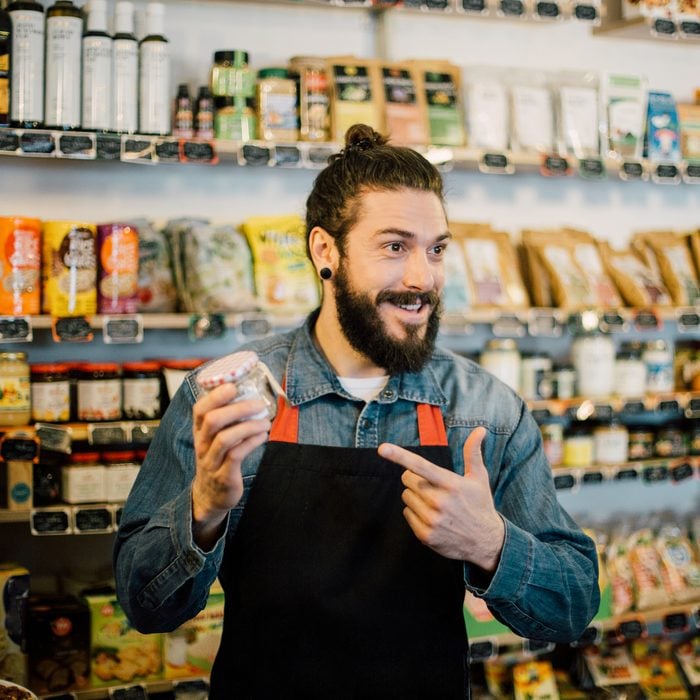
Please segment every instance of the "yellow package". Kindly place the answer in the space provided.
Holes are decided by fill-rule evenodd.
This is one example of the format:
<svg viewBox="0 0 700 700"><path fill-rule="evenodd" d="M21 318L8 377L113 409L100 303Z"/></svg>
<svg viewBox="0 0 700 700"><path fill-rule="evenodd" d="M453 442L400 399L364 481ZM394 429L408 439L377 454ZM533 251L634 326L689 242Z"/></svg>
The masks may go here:
<svg viewBox="0 0 700 700"><path fill-rule="evenodd" d="M339 143L344 143L345 133L350 126L359 123L367 124L380 133L384 132L382 86L378 62L371 60L364 60L352 57L327 58L327 73L329 81L329 93L331 97L331 110L332 138Z"/></svg>
<svg viewBox="0 0 700 700"><path fill-rule="evenodd" d="M513 668L514 692L514 700L560 700L551 663L547 661L528 661L523 663L516 664Z"/></svg>
<svg viewBox="0 0 700 700"><path fill-rule="evenodd" d="M510 309L528 308L528 299L519 269L516 253L507 233L494 231L487 225L450 222L450 229L463 251L470 291L471 306Z"/></svg>
<svg viewBox="0 0 700 700"><path fill-rule="evenodd" d="M631 642L631 654L639 673L640 678L639 683L644 691L645 698L662 700L685 700L690 697L672 658L672 644L670 640L654 639L638 639Z"/></svg>
<svg viewBox="0 0 700 700"><path fill-rule="evenodd" d="M254 217L247 220L240 227L248 242L252 253L255 285L258 303L266 310L272 312L278 311L304 313L309 312L319 304L319 289L314 270L306 254L306 236L305 225L301 218L295 215L271 217Z"/></svg>

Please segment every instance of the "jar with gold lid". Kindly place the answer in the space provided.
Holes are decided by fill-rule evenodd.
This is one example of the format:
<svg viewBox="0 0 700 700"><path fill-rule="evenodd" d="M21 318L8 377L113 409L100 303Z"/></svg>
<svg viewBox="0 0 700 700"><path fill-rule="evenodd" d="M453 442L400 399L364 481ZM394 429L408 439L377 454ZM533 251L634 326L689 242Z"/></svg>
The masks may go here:
<svg viewBox="0 0 700 700"><path fill-rule="evenodd" d="M31 414L30 385L30 370L26 354L22 352L1 352L0 357L0 426L12 426L25 425L29 423Z"/></svg>

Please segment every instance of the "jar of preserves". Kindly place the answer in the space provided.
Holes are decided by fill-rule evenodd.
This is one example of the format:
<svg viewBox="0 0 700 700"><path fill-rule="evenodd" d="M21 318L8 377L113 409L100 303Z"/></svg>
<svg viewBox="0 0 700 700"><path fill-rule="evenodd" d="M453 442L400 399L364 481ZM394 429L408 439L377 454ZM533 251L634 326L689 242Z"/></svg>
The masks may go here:
<svg viewBox="0 0 700 700"><path fill-rule="evenodd" d="M515 339L492 339L487 342L486 347L482 352L480 358L480 364L487 371L494 375L517 392L519 388L521 369L521 357Z"/></svg>
<svg viewBox="0 0 700 700"><path fill-rule="evenodd" d="M665 425L659 427L656 434L654 449L656 456L664 458L672 458L686 455L688 451L688 447L684 431L677 425Z"/></svg>
<svg viewBox="0 0 700 700"><path fill-rule="evenodd" d="M674 378L673 355L671 350L667 342L661 339L658 339L647 343L643 351L642 359L646 367L646 385L647 391L655 393L672 392L674 389Z"/></svg>
<svg viewBox="0 0 700 700"><path fill-rule="evenodd" d="M214 132L215 138L223 140L250 141L255 139L257 132L256 119L252 99L241 97L215 97L214 102L215 107L214 120Z"/></svg>
<svg viewBox="0 0 700 700"><path fill-rule="evenodd" d="M574 426L564 435L563 466L570 467L586 467L592 465L594 461L594 441L590 430L582 426Z"/></svg>
<svg viewBox="0 0 700 700"><path fill-rule="evenodd" d="M540 425L540 429L542 434L544 452L550 465L554 467L562 465L564 458L564 435L563 426L560 422L548 421Z"/></svg>
<svg viewBox="0 0 700 700"><path fill-rule="evenodd" d="M31 365L31 410L32 420L36 422L65 422L71 419L71 395L70 366L65 363L43 363Z"/></svg>
<svg viewBox="0 0 700 700"><path fill-rule="evenodd" d="M628 459L631 461L649 459L654 456L654 450L655 438L653 429L648 426L630 426L628 440Z"/></svg>
<svg viewBox="0 0 700 700"><path fill-rule="evenodd" d="M123 410L124 417L128 419L156 419L161 417L161 378L160 365L152 360L142 362L130 362L122 364Z"/></svg>
<svg viewBox="0 0 700 700"><path fill-rule="evenodd" d="M237 394L233 402L244 400L259 399L265 403L265 409L250 418L257 419L267 418L271 420L275 417L277 410L277 396L284 396L284 392L265 364L260 361L257 354L252 351L241 351L221 358L204 367L197 375L197 383L205 391L209 391L225 383L235 383L237 388Z"/></svg>
<svg viewBox="0 0 700 700"><path fill-rule="evenodd" d="M615 394L624 398L638 398L645 396L647 385L647 372L646 365L642 357L643 345L637 341L628 343L623 343L616 356L615 365Z"/></svg>
<svg viewBox="0 0 700 700"><path fill-rule="evenodd" d="M299 129L301 141L330 141L330 104L325 59L315 57L293 57L290 62L290 67L298 76Z"/></svg>
<svg viewBox="0 0 700 700"><path fill-rule="evenodd" d="M255 80L253 72L249 68L249 59L248 52L239 50L225 50L214 52L214 61L211 72L211 91L214 96L238 96L246 98L253 97L254 93Z"/></svg>
<svg viewBox="0 0 700 700"><path fill-rule="evenodd" d="M61 472L62 498L66 503L75 504L105 501L106 497L106 467L100 463L100 455L96 452L79 452L71 454L68 458L68 464L63 465Z"/></svg>
<svg viewBox="0 0 700 700"><path fill-rule="evenodd" d="M575 396L576 374L574 367L568 364L556 364L553 370L554 380L554 391L556 398L563 399L569 399Z"/></svg>
<svg viewBox="0 0 700 700"><path fill-rule="evenodd" d="M289 77L288 71L284 68L267 68L259 70L256 90L257 94L257 109L258 135L260 139L274 141L297 141L299 136L297 117L297 89L295 81Z"/></svg>
<svg viewBox="0 0 700 700"><path fill-rule="evenodd" d="M610 396L613 392L615 385L615 348L614 343L610 336L599 333L592 333L577 337L572 344L572 357L578 384L578 394L583 397L594 398L601 398Z"/></svg>
<svg viewBox="0 0 700 700"><path fill-rule="evenodd" d="M122 416L122 388L119 365L115 363L82 363L77 370L77 416L80 421L100 421L119 420Z"/></svg>
<svg viewBox="0 0 700 700"><path fill-rule="evenodd" d="M173 397L188 373L192 371L207 361L203 358L165 358L158 360L162 370L164 390L162 391L163 399L163 411L167 403Z"/></svg>
<svg viewBox="0 0 700 700"><path fill-rule="evenodd" d="M607 423L599 425L593 431L595 463L600 464L609 465L626 463L628 459L629 435L627 428L622 424L616 421L611 421Z"/></svg>
<svg viewBox="0 0 700 700"><path fill-rule="evenodd" d="M28 425L31 416L30 403L31 399L30 386L30 370L26 354L22 352L1 352L0 357L0 426L7 426Z"/></svg>

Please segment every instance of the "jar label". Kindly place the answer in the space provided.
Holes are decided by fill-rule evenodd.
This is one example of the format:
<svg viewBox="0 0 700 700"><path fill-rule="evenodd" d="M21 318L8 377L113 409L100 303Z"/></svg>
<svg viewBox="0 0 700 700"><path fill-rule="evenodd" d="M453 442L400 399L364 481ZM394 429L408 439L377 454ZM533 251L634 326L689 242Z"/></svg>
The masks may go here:
<svg viewBox="0 0 700 700"><path fill-rule="evenodd" d="M78 385L78 392L77 399L79 420L89 421L94 420L117 420L121 418L121 381L117 379L105 379L101 380L79 380Z"/></svg>
<svg viewBox="0 0 700 700"><path fill-rule="evenodd" d="M160 380L156 378L142 378L140 379L123 379L123 408L125 417L133 419L154 419L160 416Z"/></svg>
<svg viewBox="0 0 700 700"><path fill-rule="evenodd" d="M0 378L0 414L5 415L12 412L21 411L28 411L30 407L30 382L29 377L6 376Z"/></svg>
<svg viewBox="0 0 700 700"><path fill-rule="evenodd" d="M32 417L34 421L55 422L67 421L70 417L70 381L59 381L57 382L33 382L31 386L32 412Z"/></svg>

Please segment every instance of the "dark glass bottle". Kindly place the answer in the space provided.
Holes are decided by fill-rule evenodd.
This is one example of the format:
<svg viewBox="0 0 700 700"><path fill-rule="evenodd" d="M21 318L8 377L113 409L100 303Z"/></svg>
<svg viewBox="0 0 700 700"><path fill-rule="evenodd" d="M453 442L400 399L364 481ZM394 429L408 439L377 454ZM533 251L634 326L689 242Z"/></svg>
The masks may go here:
<svg viewBox="0 0 700 700"><path fill-rule="evenodd" d="M199 86L198 98L197 96L195 122L197 138L204 139L214 139L214 101L209 86Z"/></svg>

